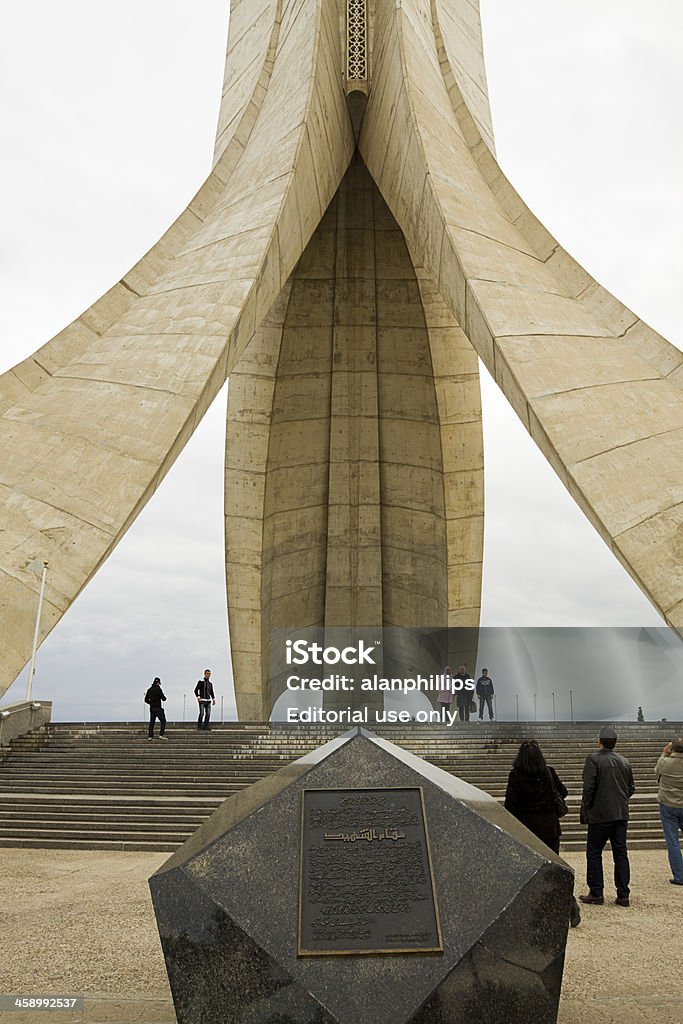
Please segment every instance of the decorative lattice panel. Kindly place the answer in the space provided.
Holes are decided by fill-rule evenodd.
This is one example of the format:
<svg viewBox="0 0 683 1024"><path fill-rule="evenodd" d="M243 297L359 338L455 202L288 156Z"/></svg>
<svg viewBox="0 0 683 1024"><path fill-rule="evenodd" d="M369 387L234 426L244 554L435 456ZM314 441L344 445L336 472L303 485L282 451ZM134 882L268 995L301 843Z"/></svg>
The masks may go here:
<svg viewBox="0 0 683 1024"><path fill-rule="evenodd" d="M366 0L347 0L347 80L367 80L367 21Z"/></svg>

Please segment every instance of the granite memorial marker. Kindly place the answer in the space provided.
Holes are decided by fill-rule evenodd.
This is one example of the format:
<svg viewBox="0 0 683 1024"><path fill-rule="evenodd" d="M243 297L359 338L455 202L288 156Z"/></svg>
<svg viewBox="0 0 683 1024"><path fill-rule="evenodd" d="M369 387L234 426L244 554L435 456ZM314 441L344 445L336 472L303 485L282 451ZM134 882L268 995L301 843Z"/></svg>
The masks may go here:
<svg viewBox="0 0 683 1024"><path fill-rule="evenodd" d="M500 1024L554 1024L557 1017L573 879L571 870L490 796L371 733L358 729L334 740L225 801L212 816L151 878L150 887L179 1024L470 1024L491 1019Z"/></svg>

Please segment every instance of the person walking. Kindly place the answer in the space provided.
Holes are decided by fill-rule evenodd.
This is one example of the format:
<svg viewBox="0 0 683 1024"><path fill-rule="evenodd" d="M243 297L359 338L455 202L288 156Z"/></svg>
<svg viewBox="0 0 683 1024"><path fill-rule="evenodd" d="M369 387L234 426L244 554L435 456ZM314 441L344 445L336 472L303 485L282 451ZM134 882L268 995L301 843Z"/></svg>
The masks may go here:
<svg viewBox="0 0 683 1024"><path fill-rule="evenodd" d="M159 677L155 677L144 698L145 703L149 705L150 711L150 718L148 730L148 740L154 740L154 728L155 720L158 719L160 724L159 738L165 741L166 718L162 703L167 699L162 690L161 685L161 681Z"/></svg>
<svg viewBox="0 0 683 1024"><path fill-rule="evenodd" d="M483 721L483 714L485 704L488 709L489 720L493 722L494 716L492 700L494 693L493 682L486 668L482 668L482 673L476 684L476 692L479 699L479 721Z"/></svg>
<svg viewBox="0 0 683 1024"><path fill-rule="evenodd" d="M471 704L473 697L473 682L468 673L465 665L461 665L454 679L453 684L456 694L456 703L458 710L458 716L460 721L470 721L470 716ZM466 688L467 681L471 684L470 688Z"/></svg>
<svg viewBox="0 0 683 1024"><path fill-rule="evenodd" d="M681 852L679 833L683 832L683 736L678 736L665 747L655 766L655 772L659 785L658 795L660 818L667 847L669 862L673 876L670 880L671 884L683 886L683 856Z"/></svg>
<svg viewBox="0 0 683 1024"><path fill-rule="evenodd" d="M522 743L509 774L504 804L505 808L554 852L559 855L561 830L560 821L560 809L568 792L552 766L548 765L537 742L532 740ZM575 928L581 921L580 909L573 895L570 910L570 925Z"/></svg>
<svg viewBox="0 0 683 1024"><path fill-rule="evenodd" d="M446 723L449 721L448 716L454 697L452 682L452 671L450 666L445 666L443 674L441 678L441 688L436 695L436 699L440 710L442 722Z"/></svg>
<svg viewBox="0 0 683 1024"><path fill-rule="evenodd" d="M215 696L211 679L211 669L205 669L204 675L203 679L199 680L195 688L194 693L198 701L199 713L197 725L197 729L202 730L209 731L210 727L209 724L211 711L211 707L215 705Z"/></svg>
<svg viewBox="0 0 683 1024"><path fill-rule="evenodd" d="M583 773L583 792L581 808L581 822L587 824L587 844L586 849L588 894L578 897L584 904L604 905L604 887L602 855L606 842L610 842L614 864L615 902L618 906L628 907L630 902L630 867L627 849L627 829L629 814L629 801L635 790L632 767L627 760L615 751L617 733L612 727L604 727L599 733L599 749L586 758Z"/></svg>

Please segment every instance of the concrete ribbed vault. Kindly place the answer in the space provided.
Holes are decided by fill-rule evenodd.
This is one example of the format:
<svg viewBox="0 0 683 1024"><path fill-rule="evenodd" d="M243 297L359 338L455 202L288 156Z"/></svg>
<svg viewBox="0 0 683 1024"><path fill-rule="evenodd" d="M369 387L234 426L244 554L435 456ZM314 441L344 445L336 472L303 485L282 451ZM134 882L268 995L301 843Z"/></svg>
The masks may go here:
<svg viewBox="0 0 683 1024"><path fill-rule="evenodd" d="M278 693L269 686L272 632L301 627L367 626L436 627L478 625L483 541L483 448L476 354L424 273L419 281L401 232L359 157L355 159L279 300L231 375L228 404L225 501L228 603L234 676L246 682L237 692L241 717L261 719Z"/></svg>
<svg viewBox="0 0 683 1024"><path fill-rule="evenodd" d="M30 656L37 582L26 567L36 558L50 559L43 637L49 632L125 533L172 464L228 375L232 378L228 516L239 531L227 550L231 625L236 640L235 681L241 715L261 717L264 637L270 624L281 620L289 564L293 607L305 619L375 616L404 623L420 599L444 621L476 621L480 567L481 491L474 349L578 504L666 621L683 630L683 355L596 283L549 235L505 179L495 159L477 5L470 0L376 0L368 3L366 79L345 79L344 0L234 0L214 167L205 185L157 245L115 286L60 334L0 378L0 693L10 684ZM410 465L409 438L419 437L429 469L428 508L403 508L398 498L402 468ZM407 288L406 322L383 323L383 303L354 305L349 292L372 281L376 289ZM432 380L415 365L404 367L411 389L393 387L406 351L390 337L411 326L420 337L413 353L431 361ZM328 399L324 417L294 419L303 383ZM463 375L470 421L453 420L453 378ZM323 248L335 238L335 253L355 254L365 269L325 264ZM345 178L356 145L370 177L352 188L359 161ZM349 327L367 328L360 349L340 342ZM433 567L430 594L419 591L416 579ZM377 362L372 372L359 368L373 345ZM346 209L353 190L366 214ZM310 536L311 560L296 558ZM364 323L348 323L355 309L363 309ZM328 297L318 306L310 294L317 288ZM351 243L353 230L374 235ZM322 326L314 354L306 348Z"/></svg>

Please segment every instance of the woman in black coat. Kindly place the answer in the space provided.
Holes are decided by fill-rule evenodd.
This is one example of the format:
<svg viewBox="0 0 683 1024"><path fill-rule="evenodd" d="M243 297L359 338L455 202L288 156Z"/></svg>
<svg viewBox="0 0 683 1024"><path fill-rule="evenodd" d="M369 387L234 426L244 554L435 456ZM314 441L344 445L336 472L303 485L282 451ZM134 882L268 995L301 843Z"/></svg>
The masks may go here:
<svg viewBox="0 0 683 1024"><path fill-rule="evenodd" d="M547 764L538 743L534 740L523 742L509 774L504 806L512 814L555 853L559 855L561 828L556 802L556 793L565 798L568 792L553 768ZM572 898L570 921L573 928L579 923L580 913L576 900Z"/></svg>
<svg viewBox="0 0 683 1024"><path fill-rule="evenodd" d="M544 756L537 742L532 740L522 743L509 775L505 799L505 808L556 853L559 853L561 829L552 784L563 798L567 795L567 790L552 767L546 765Z"/></svg>

